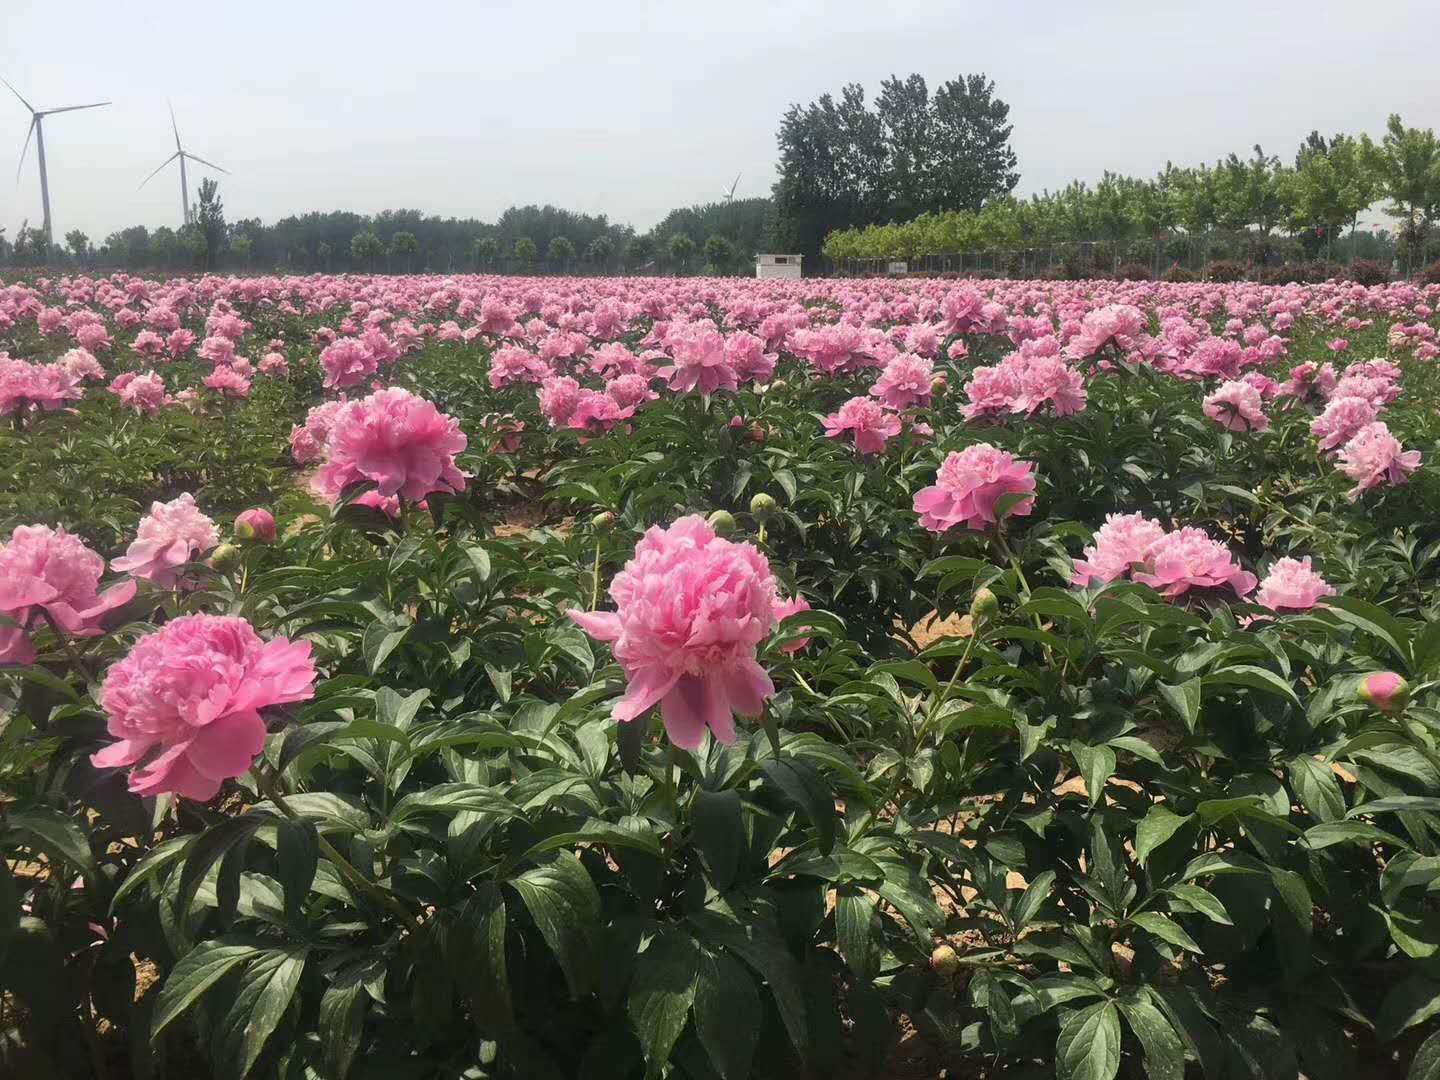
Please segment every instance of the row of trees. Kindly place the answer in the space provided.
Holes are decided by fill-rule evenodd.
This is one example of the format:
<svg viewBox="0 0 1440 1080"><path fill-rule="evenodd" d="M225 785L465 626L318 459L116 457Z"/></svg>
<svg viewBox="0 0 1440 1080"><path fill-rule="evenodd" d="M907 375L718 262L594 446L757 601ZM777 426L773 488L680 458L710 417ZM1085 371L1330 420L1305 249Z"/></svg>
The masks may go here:
<svg viewBox="0 0 1440 1080"><path fill-rule="evenodd" d="M1180 168L1170 164L1150 179L1107 173L1093 187L1081 181L1022 200L1006 196L990 198L979 207L956 207L940 213L924 213L905 221L838 229L827 235L823 251L830 259L909 258L939 253L1006 251L1081 242L1102 242L1111 251L1173 257L1178 247L1200 248L1202 259L1212 243L1243 239L1240 254L1259 263L1271 259L1279 237L1292 237L1310 257L1331 256L1334 240L1346 227L1355 232L1361 215L1378 200L1387 200L1386 212L1396 218L1400 257L1411 266L1426 254L1425 245L1440 209L1440 142L1433 131L1407 127L1393 114L1380 141L1340 134L1328 139L1314 131L1304 140L1290 165L1256 147L1248 158L1233 154L1211 166Z"/></svg>
<svg viewBox="0 0 1440 1080"><path fill-rule="evenodd" d="M828 233L952 211L978 212L985 204L1012 191L1019 180L1016 155L1010 145L1009 105L995 95L995 84L980 73L945 82L932 92L920 75L885 80L872 109L860 84L846 85L837 99L828 93L806 106L792 105L783 116L778 133L780 176L773 189L776 213L775 238L783 250L802 253L814 262Z"/></svg>

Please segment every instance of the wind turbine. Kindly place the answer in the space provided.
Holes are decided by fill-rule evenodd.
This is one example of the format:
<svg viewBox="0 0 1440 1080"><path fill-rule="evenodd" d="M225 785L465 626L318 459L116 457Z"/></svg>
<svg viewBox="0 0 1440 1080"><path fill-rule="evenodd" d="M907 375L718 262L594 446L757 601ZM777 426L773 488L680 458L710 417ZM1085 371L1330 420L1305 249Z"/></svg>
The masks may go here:
<svg viewBox="0 0 1440 1080"><path fill-rule="evenodd" d="M105 102L40 110L35 108L7 81L0 79L31 114L31 121L17 170L17 186L19 181L31 136L35 138L40 176L43 216L43 230L48 246L53 244L51 213L42 120L47 116L60 113L104 106L111 103Z"/></svg>
<svg viewBox="0 0 1440 1080"><path fill-rule="evenodd" d="M187 159L229 175L229 171L185 150L181 143L173 111L173 104L170 108L173 129L177 151L168 158L141 183L141 189L151 179L177 158L180 164L180 181L182 198L183 226L193 223L188 196L188 187L186 164Z"/></svg>
<svg viewBox="0 0 1440 1080"><path fill-rule="evenodd" d="M724 190L724 200L727 205L733 202L735 192L737 188L741 173L737 172L735 179L729 187Z"/></svg>

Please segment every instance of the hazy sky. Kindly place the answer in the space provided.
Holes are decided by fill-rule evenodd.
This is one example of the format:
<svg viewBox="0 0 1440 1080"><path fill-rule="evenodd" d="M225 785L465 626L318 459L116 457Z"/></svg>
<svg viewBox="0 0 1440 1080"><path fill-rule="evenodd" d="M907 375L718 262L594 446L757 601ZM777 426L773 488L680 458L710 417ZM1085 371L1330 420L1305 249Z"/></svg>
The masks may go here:
<svg viewBox="0 0 1440 1080"><path fill-rule="evenodd" d="M165 100L172 99L186 148L231 170L220 186L228 217L275 218L306 210L412 208L491 220L511 203L553 203L649 228L671 207L716 199L738 170L741 196L767 193L774 177L775 129L785 107L857 80L873 95L884 76L920 71L933 85L962 72L985 71L1010 105L1023 193L1099 176L1104 168L1149 174L1169 159L1185 165L1261 144L1288 159L1308 130L1379 133L1392 110L1417 126L1440 126L1439 25L1432 0L1050 3L797 0L656 3L564 0L370 3L309 0L225 2L0 0L0 73L38 108L112 99L107 109L56 116L45 125L56 238L78 225L95 241L125 224L180 224L175 165L137 192L137 184L174 149ZM10 182L28 124L22 106L7 94L0 104L0 221L13 235L22 219L42 216L33 145L17 190Z"/></svg>

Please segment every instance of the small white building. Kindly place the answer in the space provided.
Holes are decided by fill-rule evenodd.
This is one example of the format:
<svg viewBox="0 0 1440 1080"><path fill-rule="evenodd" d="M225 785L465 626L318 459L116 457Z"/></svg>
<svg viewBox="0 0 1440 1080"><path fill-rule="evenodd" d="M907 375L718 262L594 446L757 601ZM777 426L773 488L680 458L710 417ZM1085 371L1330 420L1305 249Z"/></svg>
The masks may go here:
<svg viewBox="0 0 1440 1080"><path fill-rule="evenodd" d="M799 254L757 254L755 258L756 279L800 279L802 275L802 264L803 256Z"/></svg>

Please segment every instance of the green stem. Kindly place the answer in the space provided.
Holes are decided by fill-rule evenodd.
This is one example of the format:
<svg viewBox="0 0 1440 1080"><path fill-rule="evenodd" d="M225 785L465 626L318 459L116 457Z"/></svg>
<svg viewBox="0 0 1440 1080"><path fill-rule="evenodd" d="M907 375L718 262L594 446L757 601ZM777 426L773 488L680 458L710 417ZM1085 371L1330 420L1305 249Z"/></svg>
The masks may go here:
<svg viewBox="0 0 1440 1080"><path fill-rule="evenodd" d="M592 575L592 590L589 611L595 611L598 607L600 593L601 543L597 537L595 548Z"/></svg>

